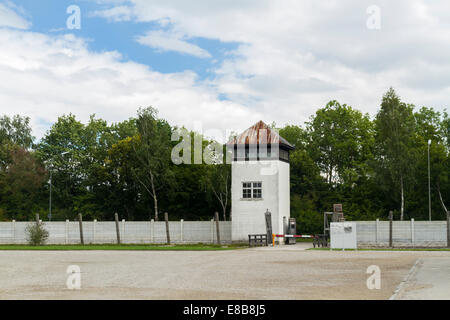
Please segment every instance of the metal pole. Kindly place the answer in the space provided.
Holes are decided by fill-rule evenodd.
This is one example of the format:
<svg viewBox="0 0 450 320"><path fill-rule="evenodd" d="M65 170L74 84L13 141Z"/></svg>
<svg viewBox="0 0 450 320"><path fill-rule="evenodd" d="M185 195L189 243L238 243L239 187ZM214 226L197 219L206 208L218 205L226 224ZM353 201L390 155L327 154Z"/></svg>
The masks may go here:
<svg viewBox="0 0 450 320"><path fill-rule="evenodd" d="M78 216L79 223L80 239L81 244L84 245L83 227L82 224L82 215L80 212Z"/></svg>
<svg viewBox="0 0 450 320"><path fill-rule="evenodd" d="M215 212L216 229L217 244L218 242L219 246L221 244L220 237L219 219L219 217L218 212Z"/></svg>
<svg viewBox="0 0 450 320"><path fill-rule="evenodd" d="M430 150L431 140L428 140L428 182L429 200L429 221L431 221L431 196L430 179Z"/></svg>
<svg viewBox="0 0 450 320"><path fill-rule="evenodd" d="M266 232L268 237L271 237L273 233L272 232L272 227L271 212L267 209L265 213L266 228Z"/></svg>
<svg viewBox="0 0 450 320"><path fill-rule="evenodd" d="M116 229L117 243L119 244L121 243L120 239L119 224L118 217L118 213L115 213L115 223Z"/></svg>
<svg viewBox="0 0 450 320"><path fill-rule="evenodd" d="M164 214L165 219L166 231L167 244L171 245L170 244L170 236L169 227L168 214L166 211Z"/></svg>
<svg viewBox="0 0 450 320"><path fill-rule="evenodd" d="M447 247L450 248L450 211L447 211Z"/></svg>
<svg viewBox="0 0 450 320"><path fill-rule="evenodd" d="M389 213L389 247L392 247L393 245L393 213L391 210Z"/></svg>
<svg viewBox="0 0 450 320"><path fill-rule="evenodd" d="M52 217L52 172L50 169L50 189L49 206L49 221L51 221Z"/></svg>

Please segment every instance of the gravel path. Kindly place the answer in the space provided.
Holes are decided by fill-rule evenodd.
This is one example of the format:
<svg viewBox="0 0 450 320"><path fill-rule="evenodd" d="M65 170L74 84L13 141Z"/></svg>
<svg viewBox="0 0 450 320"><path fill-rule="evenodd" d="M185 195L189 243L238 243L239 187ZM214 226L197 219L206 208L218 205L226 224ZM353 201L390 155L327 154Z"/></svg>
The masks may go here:
<svg viewBox="0 0 450 320"><path fill-rule="evenodd" d="M0 251L0 299L388 299L393 293L417 260L428 257L450 257L450 252L440 252L324 251L302 251L303 245L293 247L261 248L227 251L44 251ZM81 290L68 290L66 286L67 275L66 270L69 265L78 265L81 269ZM381 270L382 285L380 290L368 290L365 282L369 276L366 272L369 265L378 265Z"/></svg>

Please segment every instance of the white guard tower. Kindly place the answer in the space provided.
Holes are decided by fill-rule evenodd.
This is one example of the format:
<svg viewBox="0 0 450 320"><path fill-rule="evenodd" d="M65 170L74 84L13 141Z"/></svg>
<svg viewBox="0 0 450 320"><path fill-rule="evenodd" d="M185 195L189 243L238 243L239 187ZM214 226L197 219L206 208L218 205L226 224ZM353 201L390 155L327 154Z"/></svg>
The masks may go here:
<svg viewBox="0 0 450 320"><path fill-rule="evenodd" d="M295 148L264 123L260 121L229 142L227 146L232 150L232 199L232 241L248 241L248 234L266 234L265 211L270 210L272 219L272 233L277 234L284 234L284 216L286 223L290 216L290 179L289 152Z"/></svg>

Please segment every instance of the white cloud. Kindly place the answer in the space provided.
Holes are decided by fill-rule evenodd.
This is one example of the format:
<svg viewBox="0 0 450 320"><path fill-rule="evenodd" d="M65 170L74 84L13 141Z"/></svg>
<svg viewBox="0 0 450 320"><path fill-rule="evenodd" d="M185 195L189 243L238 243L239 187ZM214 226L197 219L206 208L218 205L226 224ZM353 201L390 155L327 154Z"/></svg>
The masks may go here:
<svg viewBox="0 0 450 320"><path fill-rule="evenodd" d="M189 39L202 38L239 43L236 49L210 68L216 76L202 81L191 71L168 74L158 73L143 65L131 62L122 62L118 52L93 53L88 50L83 40L72 36L58 37L25 31L0 29L0 114L18 112L32 116L39 136L61 114L72 112L85 121L92 112L110 121L120 121L134 115L137 107L152 105L160 108L160 115L173 124L186 125L192 129L195 121L202 121L205 128L242 130L261 119L269 123L275 120L278 124L293 123L300 124L330 100L336 99L373 115L378 110L382 94L391 86L395 87L404 101L444 109L448 104L450 93L450 13L444 0L431 2L419 0L378 1L381 11L381 31L366 29L367 8L374 1L362 0L300 1L294 0L272 1L235 0L221 1L199 0L194 1L176 0L134 0L130 1L113 1L114 7L98 15L114 21L155 22L167 31L152 31L138 39L157 50L167 50L207 57L210 53L191 43ZM102 0L103 6L111 1ZM219 100L224 95L228 100Z"/></svg>
<svg viewBox="0 0 450 320"><path fill-rule="evenodd" d="M94 11L89 14L90 17L101 17L116 22L126 21L130 21L131 20L133 15L133 11L130 7L121 5L120 6L116 6L109 9L99 10Z"/></svg>
<svg viewBox="0 0 450 320"><path fill-rule="evenodd" d="M319 107L332 99L337 99L374 115L378 109L382 95L390 86L394 86L404 100L418 105L427 104L441 110L448 104L450 57L450 17L446 1L405 0L393 1L381 0L376 3L381 8L381 30L369 30L366 26L367 14L366 9L375 3L370 0L336 0L319 2L314 0L255 1L249 0L230 1L138 0L131 0L129 6L133 13L133 21L144 22L170 23L171 29L190 38L216 39L225 42L236 42L242 44L214 70L216 77L210 84L234 102L263 113L270 121L274 120L281 124L303 122Z"/></svg>
<svg viewBox="0 0 450 320"><path fill-rule="evenodd" d="M141 44L157 49L163 52L166 51L173 51L181 53L195 56L201 58L210 58L211 56L209 52L203 49L196 45L186 42L188 41L183 40L183 36L180 34L176 34L172 32L158 31L150 31L145 35L136 37L136 41Z"/></svg>
<svg viewBox="0 0 450 320"><path fill-rule="evenodd" d="M85 41L72 35L58 36L50 36L24 31L0 29L0 42L2 46L0 53L0 114L19 114L31 116L36 136L41 137L54 121L63 114L73 113L86 122L92 112L111 122L120 121L136 115L137 107L153 105L159 109L161 117L169 120L172 125L185 125L192 129L196 121L201 121L205 129L209 128L224 129L245 126L247 121L256 122L261 116L260 112L255 113L234 102L218 100L216 91L209 86L198 81L196 74L189 71L169 74L164 74L150 70L147 66L131 62L122 62L120 53L115 52L93 53L88 50Z"/></svg>
<svg viewBox="0 0 450 320"><path fill-rule="evenodd" d="M25 18L18 14L19 8L9 1L5 3L0 3L0 27L8 27L20 29L28 29L31 25L31 23L25 19Z"/></svg>

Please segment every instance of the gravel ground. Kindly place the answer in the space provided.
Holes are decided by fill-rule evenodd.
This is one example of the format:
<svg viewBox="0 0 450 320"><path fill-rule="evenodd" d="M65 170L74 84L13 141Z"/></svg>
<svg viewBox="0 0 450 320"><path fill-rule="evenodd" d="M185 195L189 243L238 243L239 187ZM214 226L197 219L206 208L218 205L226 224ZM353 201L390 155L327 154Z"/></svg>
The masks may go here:
<svg viewBox="0 0 450 320"><path fill-rule="evenodd" d="M405 277L417 259L431 257L450 257L450 252L330 251L303 251L304 245L299 245L289 247L261 248L227 251L43 251L0 251L0 299L388 299ZM67 275L66 270L69 265L78 265L81 269L81 290L68 290L66 286ZM381 270L381 290L367 290L366 281L369 276L366 272L369 265L378 265Z"/></svg>

